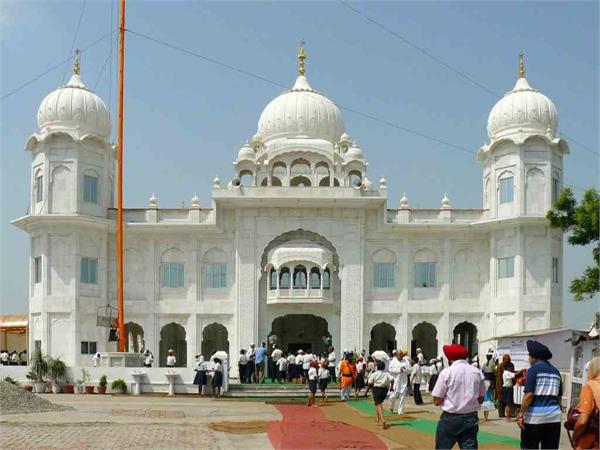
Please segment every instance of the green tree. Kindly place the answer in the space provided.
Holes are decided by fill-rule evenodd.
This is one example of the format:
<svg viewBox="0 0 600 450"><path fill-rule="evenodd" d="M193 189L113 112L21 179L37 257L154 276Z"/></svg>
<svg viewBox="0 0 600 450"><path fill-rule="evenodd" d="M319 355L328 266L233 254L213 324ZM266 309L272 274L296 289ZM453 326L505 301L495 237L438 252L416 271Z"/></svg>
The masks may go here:
<svg viewBox="0 0 600 450"><path fill-rule="evenodd" d="M576 300L590 299L600 291L600 272L599 268L600 260L600 255L598 242L600 230L599 225L600 197L596 189L586 190L581 201L577 202L570 188L564 188L554 206L546 215L552 228L556 228L568 233L568 242L572 245L584 245L595 244L592 251L595 264L586 268L582 276L571 281L570 290Z"/></svg>

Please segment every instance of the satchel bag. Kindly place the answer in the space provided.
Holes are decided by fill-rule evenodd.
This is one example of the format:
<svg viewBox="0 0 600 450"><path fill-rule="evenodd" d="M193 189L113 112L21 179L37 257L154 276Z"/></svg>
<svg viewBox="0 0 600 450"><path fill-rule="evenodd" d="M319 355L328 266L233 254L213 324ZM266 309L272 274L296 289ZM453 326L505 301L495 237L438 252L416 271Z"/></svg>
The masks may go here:
<svg viewBox="0 0 600 450"><path fill-rule="evenodd" d="M594 411L588 421L585 431L587 433L592 433L598 435L600 432L600 412L597 399L598 393L592 384L591 386L593 391L595 406ZM571 437L571 433L574 429L577 422L580 416L581 412L577 406L571 406L568 411L566 421L564 422L564 426L567 432L572 448L577 448Z"/></svg>

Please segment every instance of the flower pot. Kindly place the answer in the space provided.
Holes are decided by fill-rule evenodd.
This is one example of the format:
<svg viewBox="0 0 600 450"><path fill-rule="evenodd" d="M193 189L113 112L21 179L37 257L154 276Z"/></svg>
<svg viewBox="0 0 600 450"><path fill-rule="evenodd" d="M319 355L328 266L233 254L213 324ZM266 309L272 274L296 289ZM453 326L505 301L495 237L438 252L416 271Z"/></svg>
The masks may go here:
<svg viewBox="0 0 600 450"><path fill-rule="evenodd" d="M68 394L73 394L74 392L74 386L71 384L65 384L63 387L63 393Z"/></svg>
<svg viewBox="0 0 600 450"><path fill-rule="evenodd" d="M94 392L94 386L84 386L85 395L86 394L93 394Z"/></svg>
<svg viewBox="0 0 600 450"><path fill-rule="evenodd" d="M97 386L96 389L97 393L100 394L105 394L107 389L107 387L105 386Z"/></svg>
<svg viewBox="0 0 600 450"><path fill-rule="evenodd" d="M29 384L25 385L23 387L26 391L31 392L33 391L33 386Z"/></svg>
<svg viewBox="0 0 600 450"><path fill-rule="evenodd" d="M36 393L45 393L46 391L47 383L45 382L34 382L33 385L35 394Z"/></svg>
<svg viewBox="0 0 600 450"><path fill-rule="evenodd" d="M61 388L59 384L57 383L52 383L52 392L53 394L57 394L61 392Z"/></svg>

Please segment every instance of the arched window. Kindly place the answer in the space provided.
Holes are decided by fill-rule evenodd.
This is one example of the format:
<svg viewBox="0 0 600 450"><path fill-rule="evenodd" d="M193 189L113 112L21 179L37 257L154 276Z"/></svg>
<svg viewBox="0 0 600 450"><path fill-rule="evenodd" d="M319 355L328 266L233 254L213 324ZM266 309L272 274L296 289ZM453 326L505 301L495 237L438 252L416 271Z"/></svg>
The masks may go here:
<svg viewBox="0 0 600 450"><path fill-rule="evenodd" d="M291 165L291 178L302 175L310 178L311 172L311 168L310 163L306 160L301 158L293 161Z"/></svg>
<svg viewBox="0 0 600 450"><path fill-rule="evenodd" d="M285 163L281 161L278 161L273 164L272 173L272 186L282 186L281 182L287 178L287 167ZM275 179L279 180L279 184L275 184Z"/></svg>
<svg viewBox="0 0 600 450"><path fill-rule="evenodd" d="M424 249L416 253L415 258L415 287L419 288L423 287L427 288L436 286L436 256L434 252L430 250Z"/></svg>
<svg viewBox="0 0 600 450"><path fill-rule="evenodd" d="M330 171L327 162L320 162L316 164L315 175L317 176L315 177L316 183L320 186L329 186Z"/></svg>
<svg viewBox="0 0 600 450"><path fill-rule="evenodd" d="M510 203L513 201L514 195L514 178L512 173L507 171L501 174L498 183L498 189L499 193L498 198L498 204Z"/></svg>
<svg viewBox="0 0 600 450"><path fill-rule="evenodd" d="M222 249L214 248L206 252L203 257L204 287L209 288L227 288L227 255Z"/></svg>
<svg viewBox="0 0 600 450"><path fill-rule="evenodd" d="M284 267L280 269L279 274L279 285L281 289L289 289L290 287L290 273L289 268L285 267Z"/></svg>
<svg viewBox="0 0 600 450"><path fill-rule="evenodd" d="M277 279L278 275L276 270L273 268L271 268L270 273L270 290L276 290L277 288Z"/></svg>
<svg viewBox="0 0 600 450"><path fill-rule="evenodd" d="M309 284L311 289L320 289L321 277L319 268L313 267L310 272L310 284Z"/></svg>
<svg viewBox="0 0 600 450"><path fill-rule="evenodd" d="M311 186L311 182L309 178L305 176L297 176L293 178L292 177L290 184L290 186L295 187L309 187Z"/></svg>
<svg viewBox="0 0 600 450"><path fill-rule="evenodd" d="M95 173L90 171L89 173L83 175L83 198L84 202L96 204L98 203L98 182L99 176Z"/></svg>
<svg viewBox="0 0 600 450"><path fill-rule="evenodd" d="M353 170L348 175L349 186L353 187L357 187L361 185L362 183L362 175L359 171Z"/></svg>
<svg viewBox="0 0 600 450"><path fill-rule="evenodd" d="M242 186L252 186L253 184L253 172L249 170L244 170L239 173L240 182Z"/></svg>
<svg viewBox="0 0 600 450"><path fill-rule="evenodd" d="M36 172L34 184L35 184L35 202L39 202L43 201L43 177L42 173L44 173L40 170Z"/></svg>
<svg viewBox="0 0 600 450"><path fill-rule="evenodd" d="M323 284L323 289L330 289L330 271L327 267L323 272L323 281L322 286Z"/></svg>
<svg viewBox="0 0 600 450"><path fill-rule="evenodd" d="M293 280L293 289L306 289L307 285L307 275L306 268L302 265L294 267Z"/></svg>
<svg viewBox="0 0 600 450"><path fill-rule="evenodd" d="M391 251L387 249L380 249L373 256L373 287L378 288L395 288L396 257L395 254Z"/></svg>
<svg viewBox="0 0 600 450"><path fill-rule="evenodd" d="M176 248L171 248L164 252L161 257L161 268L162 288L179 288L184 287L184 268L185 254L180 250Z"/></svg>
<svg viewBox="0 0 600 450"><path fill-rule="evenodd" d="M283 185L281 180L277 177L275 177L273 176L271 180L271 185L274 186L281 186Z"/></svg>

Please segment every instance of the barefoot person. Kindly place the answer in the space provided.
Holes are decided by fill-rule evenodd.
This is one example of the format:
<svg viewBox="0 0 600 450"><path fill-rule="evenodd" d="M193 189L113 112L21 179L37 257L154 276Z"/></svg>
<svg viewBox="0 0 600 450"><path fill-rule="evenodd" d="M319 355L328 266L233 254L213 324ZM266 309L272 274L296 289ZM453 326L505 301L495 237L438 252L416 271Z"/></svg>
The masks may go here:
<svg viewBox="0 0 600 450"><path fill-rule="evenodd" d="M385 362L379 361L376 366L376 370L371 373L367 381L368 386L372 388L373 392L373 399L377 416L377 423L380 423L385 430L389 427L385 420L383 412L383 403L390 389L393 388L394 377L389 373L385 371Z"/></svg>
<svg viewBox="0 0 600 450"><path fill-rule="evenodd" d="M306 407L307 406L315 406L315 396L317 388L318 378L318 364L316 360L311 360L309 364L310 364L309 368L306 376L308 380L309 392L310 392Z"/></svg>

